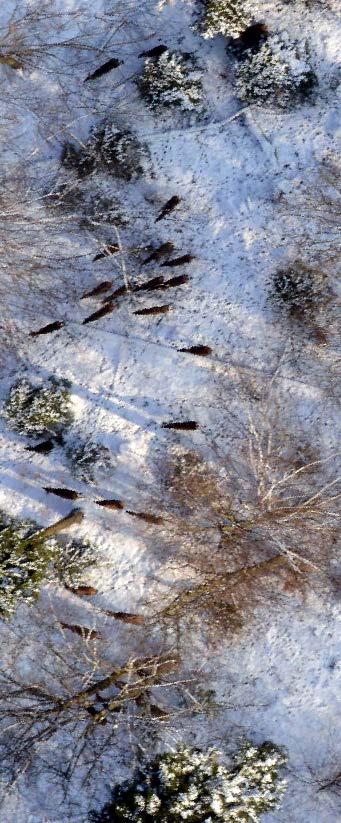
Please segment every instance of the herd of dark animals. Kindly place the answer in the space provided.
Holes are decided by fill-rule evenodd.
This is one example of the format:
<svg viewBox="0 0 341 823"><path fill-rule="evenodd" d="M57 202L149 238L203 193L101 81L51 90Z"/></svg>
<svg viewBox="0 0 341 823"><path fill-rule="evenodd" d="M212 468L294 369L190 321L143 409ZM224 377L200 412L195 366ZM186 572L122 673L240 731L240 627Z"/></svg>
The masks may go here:
<svg viewBox="0 0 341 823"><path fill-rule="evenodd" d="M262 23L257 23L250 26L236 39L231 42L231 48L236 57L241 59L246 51L257 52L267 38L268 32L267 27ZM155 277L143 284L135 287L134 291L143 291L180 286L189 281L188 275L181 275L165 282L162 276ZM83 321L84 324L103 317L113 309L115 300L127 293L127 286L121 286L105 299L106 304ZM62 445L63 441L62 435L56 435L35 445L26 447L27 451L47 454L57 445ZM116 58L111 58L86 77L84 82L98 79L119 66L124 62ZM174 245L170 242L165 242L151 252L142 265L157 262L174 251ZM98 634L95 630L82 626L60 622L61 628L68 630L87 640L95 639ZM199 425L195 420L164 422L161 428L182 431L193 431L198 429ZM125 510L127 514L142 520L150 525L164 525L164 518L147 512L137 512ZM81 497L80 493L73 490L46 486L44 490L48 493L73 501ZM154 222L160 222L179 205L182 199L174 194L165 204ZM127 623L142 624L145 619L143 615L132 614L124 612L108 612L108 615ZM96 297L110 290L112 286L112 281L104 281L82 295L82 299ZM58 320L30 333L31 338L63 329L64 321ZM180 348L176 351L201 356L208 356L212 351L211 347L203 345L195 345L188 347ZM110 510L123 511L125 507L123 501L116 499L93 501L99 506ZM66 586L66 588L79 597L95 596L98 590L91 586L81 586L74 588ZM159 45L151 49L140 53L138 57L158 58L169 49L164 45ZM188 264L194 259L189 253L176 258L167 260L160 266L174 266ZM105 246L104 250L95 255L93 263L119 251L118 243ZM171 306L165 305L138 310L134 314L141 315L167 312Z"/></svg>
<svg viewBox="0 0 341 823"><path fill-rule="evenodd" d="M230 43L230 48L237 58L241 60L246 51L257 52L266 40L268 35L267 27L262 23L255 23L250 26L237 38ZM132 288L134 292L149 291L176 287L186 283L190 280L186 274L166 280L160 275ZM95 321L113 311L116 300L128 293L125 285L120 287L105 298L103 306L84 319L83 324ZM168 241L156 247L142 263L143 266L160 261L174 251L174 244ZM87 76L83 82L96 80L121 65L123 61L116 58L111 58ZM193 431L198 429L199 425L195 420L164 422L161 428L182 431ZM26 450L44 454L49 453L61 440L61 436L40 442L34 446L28 446ZM161 221L180 204L181 198L174 194L163 206L155 222ZM103 281L91 290L84 293L82 299L97 297L112 289L112 281ZM44 491L74 501L81 496L78 492L69 489L57 488L46 486ZM163 518L149 513L126 510L126 513L154 525L163 525ZM211 347L203 345L195 345L188 347L180 348L176 351L201 356L208 356L212 351ZM167 259L161 263L161 267L174 267L190 263L194 259L192 254L185 254L177 258ZM134 315L153 315L167 313L171 308L168 304L135 310ZM30 333L31 338L61 329L64 325L64 321L58 320ZM161 44L139 54L139 58L158 58L168 50L166 45ZM110 244L92 258L94 263L119 251L119 244ZM101 507L116 510L124 510L123 502L116 499L94 501ZM83 627L61 624L63 628L93 637L94 633ZM79 587L83 590L72 590L80 596L91 595L97 591L91 587ZM129 620L138 616L121 613L112 613L119 619Z"/></svg>
<svg viewBox="0 0 341 823"><path fill-rule="evenodd" d="M109 509L119 511L125 511L126 514L137 518L151 525L164 525L164 518L158 515L155 515L149 512L138 512L126 509L123 501L116 499L103 499L105 500L94 501L98 506ZM52 494L63 499L74 501L83 497L82 493L66 488L46 486L42 488L49 494ZM188 424L184 423L185 424L174 424L172 428L189 428Z"/></svg>

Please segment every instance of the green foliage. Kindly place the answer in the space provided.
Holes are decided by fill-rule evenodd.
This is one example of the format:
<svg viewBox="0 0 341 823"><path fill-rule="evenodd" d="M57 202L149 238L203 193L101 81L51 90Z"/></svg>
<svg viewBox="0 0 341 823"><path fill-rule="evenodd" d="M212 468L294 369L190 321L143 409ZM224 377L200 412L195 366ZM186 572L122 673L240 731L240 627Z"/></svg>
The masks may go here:
<svg viewBox="0 0 341 823"><path fill-rule="evenodd" d="M18 604L23 601L30 605L38 597L41 585L46 576L52 553L52 546L50 541L44 541L43 536L35 533L34 526L27 521L18 523L0 514L0 616L8 619L14 612Z"/></svg>
<svg viewBox="0 0 341 823"><path fill-rule="evenodd" d="M206 0L205 7L205 13L203 25L203 36L208 39L218 35L222 35L228 37L238 37L245 28L251 23L252 17L252 6L244 0Z"/></svg>
<svg viewBox="0 0 341 823"><path fill-rule="evenodd" d="M296 261L287 267L276 271L271 284L270 296L277 304L282 306L286 311L292 315L300 316L309 313L309 316L316 310L321 299L326 295L325 282L325 278L322 272L310 268L300 261Z"/></svg>
<svg viewBox="0 0 341 823"><path fill-rule="evenodd" d="M284 782L278 779L279 768L286 761L283 753L270 742L256 748L247 742L241 749L230 769L222 765L219 752L213 748L204 751L183 746L178 748L175 752L159 755L149 765L148 770L140 769L129 784L118 785L113 789L111 799L100 812L91 814L92 823L184 823L231 823L238 821L256 823L264 813L277 807L284 788Z"/></svg>
<svg viewBox="0 0 341 823"><path fill-rule="evenodd" d="M189 54L178 53L166 51L157 59L150 57L145 60L143 73L137 82L140 92L152 109L156 109L160 107L171 107L175 106L185 111L191 111L200 109L202 104L202 89L201 76L195 65L193 57Z"/></svg>
<svg viewBox="0 0 341 823"><path fill-rule="evenodd" d="M274 105L284 109L302 102L311 95L317 83L317 78L311 67L308 57L307 48L282 40L275 34L264 43L256 54L247 51L246 57L236 70L236 93L239 98L246 101L266 105Z"/></svg>
<svg viewBox="0 0 341 823"><path fill-rule="evenodd" d="M50 379L43 385L38 387L34 386L25 378L20 378L11 389L4 408L3 415L7 421L10 428L29 437L39 437L53 433L57 433L70 424L72 419L70 407L68 386L66 382Z"/></svg>
<svg viewBox="0 0 341 823"><path fill-rule="evenodd" d="M17 521L0 513L0 616L7 619L12 616L20 602L30 605L37 599L43 582L58 580L67 586L76 587L85 583L87 572L97 564L98 559L95 549L90 543L74 539L59 542L52 538L46 538L43 529L39 531L37 525L29 521Z"/></svg>

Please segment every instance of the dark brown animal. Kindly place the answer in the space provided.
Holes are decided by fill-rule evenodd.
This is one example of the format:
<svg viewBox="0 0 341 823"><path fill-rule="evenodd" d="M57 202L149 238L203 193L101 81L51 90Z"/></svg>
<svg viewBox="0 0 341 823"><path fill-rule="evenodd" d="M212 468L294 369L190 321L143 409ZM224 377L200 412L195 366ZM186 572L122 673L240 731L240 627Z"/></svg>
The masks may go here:
<svg viewBox="0 0 341 823"><path fill-rule="evenodd" d="M200 356L207 356L211 354L212 352L212 348L208 346L204 345L196 345L186 348L180 348L176 350L179 352L187 353Z"/></svg>
<svg viewBox="0 0 341 823"><path fill-rule="evenodd" d="M174 195L166 202L157 218L156 218L155 222L157 222L161 220L167 215L172 212L181 201L181 197Z"/></svg>
<svg viewBox="0 0 341 823"><path fill-rule="evenodd" d="M120 297L126 294L127 292L127 287L124 285L118 288L104 299L102 302L104 303L108 303L113 302Z"/></svg>
<svg viewBox="0 0 341 823"><path fill-rule="evenodd" d="M57 442L51 438L41 442L35 445L25 447L27 451L39 453L43 454L47 454L53 449Z"/></svg>
<svg viewBox="0 0 341 823"><path fill-rule="evenodd" d="M156 704L151 704L150 702L149 707L149 709L151 717L155 718L161 721L163 720L165 721L169 719L169 712L168 712L164 709L159 708Z"/></svg>
<svg viewBox="0 0 341 823"><path fill-rule="evenodd" d="M248 51L254 54L258 52L263 44L266 42L268 35L268 27L263 23L255 23L246 28L242 34L231 42L230 47L234 55L239 59L243 59Z"/></svg>
<svg viewBox="0 0 341 823"><path fill-rule="evenodd" d="M103 251L96 254L94 257L92 262L95 262L106 257L116 253L119 252L119 248L118 244L109 244L111 245L107 245Z"/></svg>
<svg viewBox="0 0 341 823"><path fill-rule="evenodd" d="M48 487L43 487L46 492L53 494L62 498L70 500L76 500L81 496L78 492L64 488L52 487L46 486Z"/></svg>
<svg viewBox="0 0 341 823"><path fill-rule="evenodd" d="M92 73L87 76L84 81L85 82L96 79L111 71L116 68L124 62L116 58L111 58L103 64Z"/></svg>
<svg viewBox="0 0 341 823"><path fill-rule="evenodd" d="M56 331L60 329L65 325L63 321L59 320L49 324L43 327L36 331L31 331L29 334L30 337L35 337L40 335L47 334L51 332Z"/></svg>
<svg viewBox="0 0 341 823"><path fill-rule="evenodd" d="M153 290L157 289L163 286L164 282L164 277L162 276L158 276L151 279L140 285L134 287L134 292Z"/></svg>
<svg viewBox="0 0 341 823"><path fill-rule="evenodd" d="M195 430L199 428L199 424L194 421L174 421L176 422L164 423L162 424L162 428L167 429L183 430L187 431L191 430Z"/></svg>
<svg viewBox="0 0 341 823"><path fill-rule="evenodd" d="M149 315L164 314L168 312L172 306L168 305L163 305L161 306L155 306L148 308L141 309L134 312L134 315L138 315L142 316Z"/></svg>
<svg viewBox="0 0 341 823"><path fill-rule="evenodd" d="M62 628L67 629L73 633L78 635L87 640L94 639L98 636L98 632L94 630L87 627L77 625L69 624L59 621Z"/></svg>
<svg viewBox="0 0 341 823"><path fill-rule="evenodd" d="M161 264L161 267L174 267L190 263L193 259L195 259L193 255L189 254L185 254L177 258L172 259L165 262Z"/></svg>
<svg viewBox="0 0 341 823"><path fill-rule="evenodd" d="M91 586L80 586L76 588L65 586L66 589L70 591L74 594L80 597L88 597L96 595L98 593L98 589L95 588Z"/></svg>
<svg viewBox="0 0 341 823"><path fill-rule="evenodd" d="M107 500L104 500L96 501L97 505L98 505L105 508L117 510L122 510L124 509L124 505L121 500L115 499L111 499Z"/></svg>
<svg viewBox="0 0 341 823"><path fill-rule="evenodd" d="M174 288L184 284L188 283L190 279L188 275L180 275L167 280L164 284L164 288Z"/></svg>
<svg viewBox="0 0 341 823"><path fill-rule="evenodd" d="M140 58L145 57L158 58L168 50L167 46L166 46L162 44L159 45L154 47L148 50L144 51L137 56Z"/></svg>
<svg viewBox="0 0 341 823"><path fill-rule="evenodd" d="M112 617L125 623L137 625L141 625L145 623L145 616L131 613L120 612L116 612L108 610L104 610L107 615Z"/></svg>
<svg viewBox="0 0 341 823"><path fill-rule="evenodd" d="M81 299L84 299L97 296L111 289L112 285L112 281L103 281L91 290L83 294Z"/></svg>
<svg viewBox="0 0 341 823"><path fill-rule="evenodd" d="M126 513L137 518L142 520L150 524L157 525L164 525L164 520L162 517L150 514L151 513L137 512L131 511L126 509Z"/></svg>
<svg viewBox="0 0 341 823"><path fill-rule="evenodd" d="M115 307L114 300L108 300L103 307L98 310L83 320L82 324L84 325L97 320L112 312Z"/></svg>
<svg viewBox="0 0 341 823"><path fill-rule="evenodd" d="M151 254L143 261L142 265L146 265L153 261L157 261L161 259L165 256L172 253L174 249L174 244L171 242L166 242L161 244L161 245L151 252Z"/></svg>

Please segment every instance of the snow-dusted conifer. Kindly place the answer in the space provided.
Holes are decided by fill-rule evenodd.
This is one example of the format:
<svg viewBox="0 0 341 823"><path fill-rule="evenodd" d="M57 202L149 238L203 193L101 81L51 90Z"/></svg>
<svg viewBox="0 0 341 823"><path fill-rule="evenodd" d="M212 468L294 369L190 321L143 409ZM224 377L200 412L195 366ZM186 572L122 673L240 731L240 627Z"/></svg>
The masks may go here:
<svg viewBox="0 0 341 823"><path fill-rule="evenodd" d="M72 474L80 480L92 484L100 481L111 475L115 464L114 456L108 448L102 444L98 444L91 439L84 440L78 439L68 447L67 454Z"/></svg>
<svg viewBox="0 0 341 823"><path fill-rule="evenodd" d="M241 33L252 22L252 7L248 0L206 0L206 6L204 19L202 29L203 36L207 39L220 35L233 38L238 37Z"/></svg>
<svg viewBox="0 0 341 823"><path fill-rule="evenodd" d="M1 516L0 521L0 616L8 619L14 612L18 604L23 601L30 605L38 596L42 582L46 575L52 553L52 543L43 539L28 521L17 523L12 519Z"/></svg>
<svg viewBox="0 0 341 823"><path fill-rule="evenodd" d="M138 81L138 86L142 95L153 109L176 106L185 111L201 110L203 93L202 88L201 75L197 68L191 55L167 51L158 58L146 58L142 75Z"/></svg>
<svg viewBox="0 0 341 823"><path fill-rule="evenodd" d="M25 378L21 378L11 387L5 406L3 414L10 428L29 437L39 437L60 431L71 422L71 417L68 388L65 382L50 379L43 386L34 386Z"/></svg>
<svg viewBox="0 0 341 823"><path fill-rule="evenodd" d="M282 751L269 742L257 747L245 742L230 768L222 764L220 754L214 747L205 751L184 746L171 753L162 754L155 758L146 770L140 769L131 783L115 786L111 799L99 813L92 813L91 820L95 823L185 823L236 823L240 821L256 823L264 813L277 807L285 786L284 781L278 778L279 767L286 761Z"/></svg>
<svg viewBox="0 0 341 823"><path fill-rule="evenodd" d="M281 39L276 35L272 35L256 54L248 52L245 58L236 70L236 93L240 99L262 105L274 105L285 108L300 102L310 95L316 83L316 77L308 60L307 52L294 43L290 43L287 37Z"/></svg>

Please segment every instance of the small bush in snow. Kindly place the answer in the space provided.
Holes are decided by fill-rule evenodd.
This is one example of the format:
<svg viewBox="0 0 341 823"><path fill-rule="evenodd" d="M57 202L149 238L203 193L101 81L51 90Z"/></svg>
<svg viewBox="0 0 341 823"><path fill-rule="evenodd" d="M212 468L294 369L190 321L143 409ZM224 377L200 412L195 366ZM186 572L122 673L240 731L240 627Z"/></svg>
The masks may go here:
<svg viewBox="0 0 341 823"><path fill-rule="evenodd" d="M284 108L300 103L312 93L317 81L316 76L308 62L307 55L301 52L296 44L285 42L275 35L267 40L256 54L246 53L246 57L236 70L236 92L238 97L243 100L256 103L274 105Z"/></svg>
<svg viewBox="0 0 341 823"><path fill-rule="evenodd" d="M115 464L114 457L110 450L106 447L89 439L85 441L78 440L67 449L67 456L70 463L72 473L79 479L92 484L100 481L111 475Z"/></svg>
<svg viewBox="0 0 341 823"><path fill-rule="evenodd" d="M202 102L202 88L201 77L190 54L178 53L166 51L158 59L152 58L146 58L142 76L138 81L138 86L141 94L152 108L177 106L184 111L200 110Z"/></svg>
<svg viewBox="0 0 341 823"><path fill-rule="evenodd" d="M52 579L58 578L65 586L76 588L82 585L86 582L87 575L90 569L97 565L97 559L96 552L93 546L88 542L73 539L63 543L54 543L53 550L53 560Z"/></svg>
<svg viewBox="0 0 341 823"><path fill-rule="evenodd" d="M222 35L228 37L238 37L245 28L251 23L252 17L252 5L242 0L206 0L206 9L202 28L203 36L207 39L211 38L217 35Z"/></svg>
<svg viewBox="0 0 341 823"><path fill-rule="evenodd" d="M8 619L14 612L20 601L30 604L38 597L41 585L46 576L52 553L52 545L49 541L45 541L41 535L34 533L36 531L28 521L17 523L12 519L0 516L0 616Z"/></svg>
<svg viewBox="0 0 341 823"><path fill-rule="evenodd" d="M247 744L242 748L230 769L220 763L220 752L212 748L207 751L185 747L178 748L176 752L159 755L150 765L148 770L139 770L132 782L114 788L111 799L99 813L92 813L91 820L95 823L197 823L232 823L237 820L256 823L264 813L277 807L284 788L284 782L278 780L279 767L286 761L283 753L274 745L266 743L257 748Z"/></svg>
<svg viewBox="0 0 341 823"><path fill-rule="evenodd" d="M321 298L326 295L325 282L325 277L320 271L312 269L307 266L300 261L296 261L286 268L277 270L274 275L271 286L271 297L291 314L300 316L308 312L310 314L317 308Z"/></svg>
<svg viewBox="0 0 341 823"><path fill-rule="evenodd" d="M58 580L69 587L76 587L85 583L88 570L97 564L98 560L95 549L88 542L72 539L65 542L57 542L53 537L45 538L43 529L39 531L36 525L29 521L17 521L0 513L0 616L9 619L21 601L30 605L38 598L43 582Z"/></svg>
<svg viewBox="0 0 341 823"><path fill-rule="evenodd" d="M71 423L71 417L68 387L66 382L50 379L43 385L39 387L34 386L25 378L21 378L10 390L4 409L3 414L8 423L9 427L18 432L29 437L40 437L52 433L58 432Z"/></svg>
<svg viewBox="0 0 341 823"><path fill-rule="evenodd" d="M108 122L93 128L85 145L79 147L69 143L64 144L61 160L64 166L68 168L75 168L81 176L86 176L97 170L103 169L116 177L126 180L130 180L142 174L143 170L142 162L143 150L135 134L129 129L120 128L112 123Z"/></svg>

